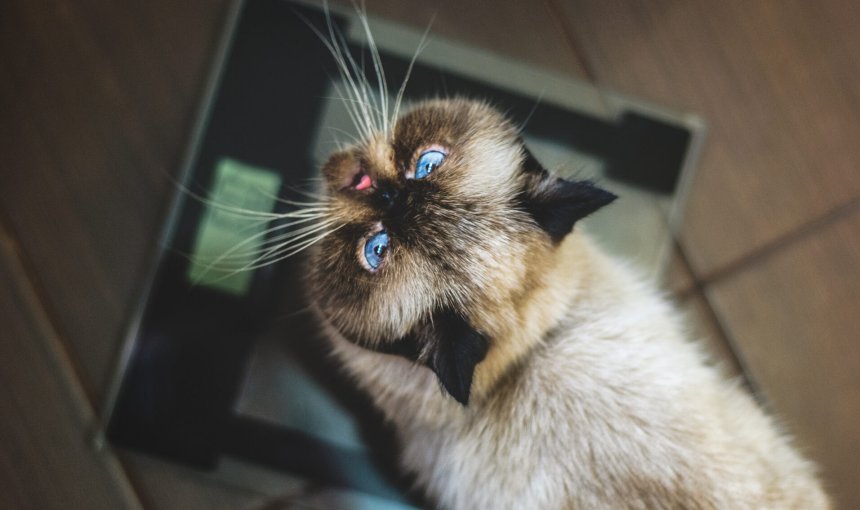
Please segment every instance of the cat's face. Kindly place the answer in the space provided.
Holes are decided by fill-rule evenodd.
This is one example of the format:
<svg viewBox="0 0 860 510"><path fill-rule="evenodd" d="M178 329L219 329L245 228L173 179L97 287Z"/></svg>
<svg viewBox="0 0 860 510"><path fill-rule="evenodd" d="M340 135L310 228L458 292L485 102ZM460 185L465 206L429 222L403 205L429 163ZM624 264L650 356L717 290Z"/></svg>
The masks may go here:
<svg viewBox="0 0 860 510"><path fill-rule="evenodd" d="M331 219L336 229L313 248L309 266L309 292L316 310L346 338L370 349L403 354L434 369L450 393L464 403L468 400L471 372L495 340L488 335L528 287L531 273L540 269L541 260L570 229L574 221L609 201L612 196L585 183L569 183L551 177L526 151L515 127L498 112L485 104L466 100L438 100L420 104L398 120L390 138L375 137L331 156L323 169Z"/></svg>

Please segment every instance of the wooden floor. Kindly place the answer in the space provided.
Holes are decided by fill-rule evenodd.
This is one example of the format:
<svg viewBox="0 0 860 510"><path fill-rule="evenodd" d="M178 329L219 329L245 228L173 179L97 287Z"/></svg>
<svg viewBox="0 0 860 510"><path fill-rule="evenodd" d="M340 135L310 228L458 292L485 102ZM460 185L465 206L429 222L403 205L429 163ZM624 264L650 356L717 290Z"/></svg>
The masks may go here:
<svg viewBox="0 0 860 510"><path fill-rule="evenodd" d="M711 128L690 197L668 286L694 319L694 327L746 377L807 452L821 464L829 487L843 509L860 508L860 142L860 3L845 0L757 2L547 0L543 3L367 0L369 10L422 28L435 11L434 31L504 55L673 108L699 113ZM0 401L0 508L244 508L260 500L260 495L202 481L182 469L144 459L94 451L89 444L121 333L155 244L158 229L229 1L223 0L127 2L9 0L0 4L0 380L4 387Z"/></svg>

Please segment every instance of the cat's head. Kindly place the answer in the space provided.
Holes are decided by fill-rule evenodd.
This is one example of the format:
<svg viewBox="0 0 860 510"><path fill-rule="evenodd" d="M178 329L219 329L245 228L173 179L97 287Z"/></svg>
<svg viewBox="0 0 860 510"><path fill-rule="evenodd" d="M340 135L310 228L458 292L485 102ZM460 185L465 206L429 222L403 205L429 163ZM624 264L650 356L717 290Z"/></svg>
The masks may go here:
<svg viewBox="0 0 860 510"><path fill-rule="evenodd" d="M423 102L398 119L389 137L378 135L332 155L323 168L330 219L337 228L312 249L308 278L310 296L317 311L346 338L363 347L377 351L405 356L433 370L448 393L462 403L468 403L474 370L494 345L506 339L493 337L517 312L517 301L523 299L545 260L578 220L612 201L615 196L586 182L569 182L550 175L526 149L515 126L496 110L482 102L458 99Z"/></svg>

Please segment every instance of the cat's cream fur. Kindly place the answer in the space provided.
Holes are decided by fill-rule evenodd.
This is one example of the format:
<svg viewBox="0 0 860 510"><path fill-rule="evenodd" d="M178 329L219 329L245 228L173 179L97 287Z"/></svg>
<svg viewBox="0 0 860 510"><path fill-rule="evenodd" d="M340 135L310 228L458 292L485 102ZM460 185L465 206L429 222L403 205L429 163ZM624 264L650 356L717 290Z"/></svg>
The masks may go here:
<svg viewBox="0 0 860 510"><path fill-rule="evenodd" d="M718 370L708 365L699 346L684 337L675 311L651 288L619 262L602 253L584 234L574 233L563 242L539 286L532 291L525 323L539 326L532 331L536 344L493 391L485 391L491 368L479 363L475 380L479 389L467 408L441 392L432 372L401 358L369 351L342 338L336 330L328 329L338 357L396 426L403 446L402 464L443 508L458 509L825 509L830 505L814 473L814 467L795 452L787 439L736 383L726 382Z"/></svg>
<svg viewBox="0 0 860 510"><path fill-rule="evenodd" d="M686 339L673 308L622 263L604 254L578 227L562 238L550 235L532 205L566 186L531 159L514 126L497 111L483 103L463 100L440 100L421 103L386 129L333 156L322 170L328 186L328 220L343 227L314 246L310 260L308 281L312 306L340 361L394 424L402 448L401 465L442 509L824 509L830 506L811 465L793 449L788 439L743 390L707 363L698 345ZM439 344L420 334L418 358L380 352L418 331L438 332L433 320L442 308L487 339L487 350L468 374L470 384L455 397L439 388L445 370L426 368ZM383 266L376 273L361 267L362 242L381 227L391 231L392 243ZM429 146L445 147L448 159L423 182L416 182L409 174L417 158ZM366 175L374 182L370 188L349 185Z"/></svg>

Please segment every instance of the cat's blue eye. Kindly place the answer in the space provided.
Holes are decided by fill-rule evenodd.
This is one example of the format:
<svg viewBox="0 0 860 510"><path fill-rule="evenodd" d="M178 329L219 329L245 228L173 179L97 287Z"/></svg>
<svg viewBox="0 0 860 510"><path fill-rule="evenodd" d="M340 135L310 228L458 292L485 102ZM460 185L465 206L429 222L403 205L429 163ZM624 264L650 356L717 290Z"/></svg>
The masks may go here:
<svg viewBox="0 0 860 510"><path fill-rule="evenodd" d="M432 173L444 161L446 154L437 150L430 150L421 154L416 164L415 173L415 179L423 179Z"/></svg>
<svg viewBox="0 0 860 510"><path fill-rule="evenodd" d="M364 256L367 263L370 268L375 271L381 264L389 245L389 237L386 231L383 230L375 234L367 240L364 249Z"/></svg>

